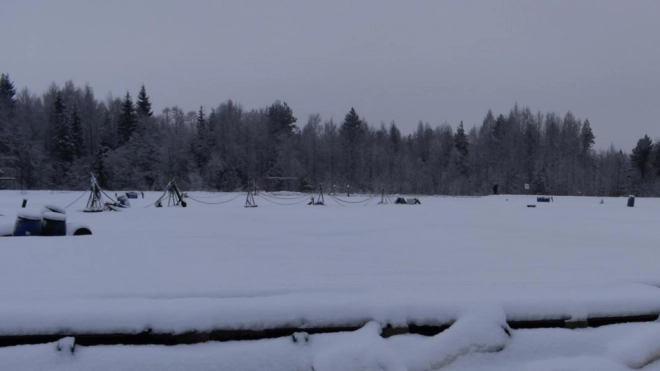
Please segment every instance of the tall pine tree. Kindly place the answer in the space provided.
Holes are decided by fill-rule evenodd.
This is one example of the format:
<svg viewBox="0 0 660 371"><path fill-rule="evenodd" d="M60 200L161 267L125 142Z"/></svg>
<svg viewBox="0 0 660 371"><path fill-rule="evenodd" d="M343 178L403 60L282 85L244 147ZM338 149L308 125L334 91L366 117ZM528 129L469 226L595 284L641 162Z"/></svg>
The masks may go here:
<svg viewBox="0 0 660 371"><path fill-rule="evenodd" d="M196 125L196 135L192 149L195 156L195 160L198 168L202 169L206 164L210 157L209 134L210 134L207 120L202 106L200 106L197 116Z"/></svg>
<svg viewBox="0 0 660 371"><path fill-rule="evenodd" d="M136 130L137 126L137 118L134 106L129 92L127 92L123 101L122 106L121 112L119 116L117 129L118 131L118 143L120 146L128 142L133 134Z"/></svg>
<svg viewBox="0 0 660 371"><path fill-rule="evenodd" d="M584 156L590 151L592 147L595 143L595 136L591 128L590 123L588 119L586 119L582 126L580 134L581 149Z"/></svg>
<svg viewBox="0 0 660 371"><path fill-rule="evenodd" d="M458 127L454 136L454 145L458 155L456 158L456 163L459 173L464 176L468 174L468 166L467 162L468 152L468 148L469 144L467 136L464 129L463 122L461 121Z"/></svg>
<svg viewBox="0 0 660 371"><path fill-rule="evenodd" d="M290 135L295 132L297 119L293 114L292 109L284 102L277 101L268 108L268 117L271 134L277 138L281 135Z"/></svg>
<svg viewBox="0 0 660 371"><path fill-rule="evenodd" d="M340 129L340 135L342 139L343 150L345 159L345 164L346 180L351 183L355 183L359 165L359 145L365 129L363 121L358 115L353 106L349 112L347 113Z"/></svg>
<svg viewBox="0 0 660 371"><path fill-rule="evenodd" d="M53 148L55 157L68 166L75 156L75 147L73 143L72 137L70 120L67 114L63 99L60 93L58 91L53 108L53 116L55 128L54 144Z"/></svg>
<svg viewBox="0 0 660 371"><path fill-rule="evenodd" d="M149 96L147 95L145 85L142 85L137 98L136 104L136 108L137 116L139 119L147 117L152 117L153 113Z"/></svg>
<svg viewBox="0 0 660 371"><path fill-rule="evenodd" d="M642 179L645 179L648 167L650 163L652 147L652 141L648 135L646 135L638 141L637 146L633 149L631 157L631 162L634 168L638 170L640 174Z"/></svg>
<svg viewBox="0 0 660 371"><path fill-rule="evenodd" d="M3 139L8 125L10 121L14 116L15 112L16 100L15 96L16 92L14 85L11 81L8 74L1 74L0 77L0 154L8 149L2 144L6 141Z"/></svg>
<svg viewBox="0 0 660 371"><path fill-rule="evenodd" d="M71 117L71 137L73 148L73 153L76 158L78 158L82 156L85 150L84 145L81 118L78 110L75 105Z"/></svg>

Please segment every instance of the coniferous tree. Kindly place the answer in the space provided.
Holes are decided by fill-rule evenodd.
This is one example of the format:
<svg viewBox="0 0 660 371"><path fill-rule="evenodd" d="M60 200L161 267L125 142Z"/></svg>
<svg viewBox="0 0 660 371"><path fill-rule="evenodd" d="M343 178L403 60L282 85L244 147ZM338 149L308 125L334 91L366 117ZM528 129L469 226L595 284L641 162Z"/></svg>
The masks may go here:
<svg viewBox="0 0 660 371"><path fill-rule="evenodd" d="M546 173L545 166L535 175L531 184L530 191L536 195L540 195L547 194L547 188L546 181L547 183L546 177L547 179Z"/></svg>
<svg viewBox="0 0 660 371"><path fill-rule="evenodd" d="M84 145L81 119L77 107L74 107L73 111L71 115L71 139L73 147L73 153L76 158L82 157L84 150Z"/></svg>
<svg viewBox="0 0 660 371"><path fill-rule="evenodd" d="M455 139L455 147L459 154L464 157L468 157L468 147L469 143L464 128L462 120L457 128L454 139Z"/></svg>
<svg viewBox="0 0 660 371"><path fill-rule="evenodd" d="M655 172L656 176L660 177L660 142L656 142L653 147L652 156L652 163L655 169Z"/></svg>
<svg viewBox="0 0 660 371"><path fill-rule="evenodd" d="M358 173L359 157L358 149L359 147L361 137L364 132L364 124L362 120L358 115L353 106L349 112L347 113L340 129L340 133L344 150L343 150L345 158L345 168L346 180L354 184L356 180L356 174Z"/></svg>
<svg viewBox="0 0 660 371"><path fill-rule="evenodd" d="M295 132L297 119L293 114L292 109L284 102L277 101L268 108L268 117L271 134L276 137L283 134L288 136Z"/></svg>
<svg viewBox="0 0 660 371"><path fill-rule="evenodd" d="M7 133L10 120L14 117L16 105L16 91L13 84L10 79L8 74L0 74L0 153L9 151L8 140L9 133Z"/></svg>
<svg viewBox="0 0 660 371"><path fill-rule="evenodd" d="M147 95L145 85L142 85L137 98L136 105L136 112L138 118L152 117L153 113L149 96Z"/></svg>
<svg viewBox="0 0 660 371"><path fill-rule="evenodd" d="M314 190L312 186L307 178L301 178L299 182L298 191L301 192L305 193L306 192L310 192Z"/></svg>
<svg viewBox="0 0 660 371"><path fill-rule="evenodd" d="M652 141L648 135L646 135L639 140L636 147L632 150L631 161L633 166L640 174L642 179L645 179L647 172L651 157L650 157L653 146Z"/></svg>
<svg viewBox="0 0 660 371"><path fill-rule="evenodd" d="M2 108L2 111L13 111L15 107L16 101L16 90L13 83L10 79L9 75L4 73L0 75L0 108Z"/></svg>
<svg viewBox="0 0 660 371"><path fill-rule="evenodd" d="M462 120L458 127L454 136L454 145L458 155L456 161L457 168L460 174L465 176L468 172L467 157L468 159L469 148L468 150L469 142L467 136L464 129Z"/></svg>
<svg viewBox="0 0 660 371"><path fill-rule="evenodd" d="M54 153L57 159L67 166L72 161L75 156L75 147L72 139L70 119L67 114L63 99L59 92L54 103L54 111L53 115L55 122L55 135L53 139L54 143Z"/></svg>
<svg viewBox="0 0 660 371"><path fill-rule="evenodd" d="M129 92L127 92L123 101L120 115L118 119L118 144L122 145L128 142L133 134L136 130L137 126L137 119L134 106Z"/></svg>
<svg viewBox="0 0 660 371"><path fill-rule="evenodd" d="M389 131L389 139L392 147L393 153L398 153L400 149L401 145L401 141L402 139L400 130L398 129L395 123L391 123Z"/></svg>
<svg viewBox="0 0 660 371"><path fill-rule="evenodd" d="M196 127L196 128L198 135L199 136L203 135L204 136L208 134L207 126L207 122L204 110L202 106L201 105L197 114Z"/></svg>
<svg viewBox="0 0 660 371"><path fill-rule="evenodd" d="M203 107L201 105L197 115L197 119L195 124L196 132L196 138L193 145L193 151L198 169L202 169L209 160L211 149L209 145L210 141L210 131Z"/></svg>
<svg viewBox="0 0 660 371"><path fill-rule="evenodd" d="M581 150L585 157L591 149L595 142L595 137L591 128L589 120L588 119L583 123L580 134L580 138Z"/></svg>

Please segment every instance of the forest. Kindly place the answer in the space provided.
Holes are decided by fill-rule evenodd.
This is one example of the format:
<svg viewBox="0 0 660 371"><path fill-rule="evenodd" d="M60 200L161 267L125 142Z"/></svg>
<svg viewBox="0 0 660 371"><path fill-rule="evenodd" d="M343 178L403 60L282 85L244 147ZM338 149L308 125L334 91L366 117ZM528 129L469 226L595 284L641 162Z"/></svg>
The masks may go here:
<svg viewBox="0 0 660 371"><path fill-rule="evenodd" d="M595 149L595 133L588 119L582 120L569 111L565 114L534 112L517 104L507 113L485 112L483 122L475 127L464 127L463 123L433 125L420 121L413 133L402 133L394 122L370 124L361 117L356 109L348 107L344 118L339 123L316 114L300 119L286 102L276 101L267 107L248 109L229 99L212 109L187 112L174 105L155 114L145 86L119 97L96 98L91 86L77 86L69 80L62 87L54 83L40 96L26 89L18 90L8 74L2 74L0 80L0 177L16 179L0 183L1 188L64 190L80 190L88 188L93 173L102 187L112 190L162 190L172 178L184 190L233 191L244 189L252 179L262 189L310 192L319 188L370 193L379 192L436 195L484 195L492 193L496 184L500 193L521 194L616 196L631 194L642 196L660 196L660 144L644 134L633 149Z"/></svg>

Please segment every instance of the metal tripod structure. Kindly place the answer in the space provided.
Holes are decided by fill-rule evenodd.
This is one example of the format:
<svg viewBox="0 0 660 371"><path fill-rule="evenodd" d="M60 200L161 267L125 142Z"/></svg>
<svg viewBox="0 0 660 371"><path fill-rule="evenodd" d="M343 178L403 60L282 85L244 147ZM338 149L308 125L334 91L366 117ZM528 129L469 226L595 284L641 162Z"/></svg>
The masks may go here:
<svg viewBox="0 0 660 371"><path fill-rule="evenodd" d="M307 205L319 205L324 206L325 202L324 197L324 193L323 186L321 185L319 185L319 191L317 195L316 194L316 198L312 197L311 202Z"/></svg>
<svg viewBox="0 0 660 371"><path fill-rule="evenodd" d="M180 191L173 178L167 185L164 193L155 203L155 207L162 207L162 200L167 196L168 200L167 205L169 207L173 206L177 206L186 207L187 203L185 202L183 193Z"/></svg>
<svg viewBox="0 0 660 371"><path fill-rule="evenodd" d="M90 195L84 212L100 212L104 211L105 207L103 200L102 191L98 184L94 174L91 174L90 187L89 192L90 190Z"/></svg>
<svg viewBox="0 0 660 371"><path fill-rule="evenodd" d="M258 206L255 201L254 196L255 193L257 188L254 180L251 180L248 184L247 189L247 193L245 205L246 208L251 208L256 207Z"/></svg>
<svg viewBox="0 0 660 371"><path fill-rule="evenodd" d="M386 204L393 203L389 196L385 193L385 189L383 186L381 189L381 201L377 204Z"/></svg>

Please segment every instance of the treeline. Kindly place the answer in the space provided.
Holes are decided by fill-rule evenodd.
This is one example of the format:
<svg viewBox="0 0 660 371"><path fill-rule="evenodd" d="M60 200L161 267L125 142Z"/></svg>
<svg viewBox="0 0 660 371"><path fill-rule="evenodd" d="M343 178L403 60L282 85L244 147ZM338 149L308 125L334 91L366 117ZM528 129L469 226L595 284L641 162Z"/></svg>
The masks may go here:
<svg viewBox="0 0 660 371"><path fill-rule="evenodd" d="M618 196L627 194L660 195L660 146L645 135L630 154L617 149L594 150L595 136L588 120L582 121L569 112L564 115L535 113L516 105L509 113L496 115L488 111L481 125L467 129L460 123L455 129L447 124L434 127L421 121L415 132L403 135L395 123L370 126L352 107L340 123L313 114L302 124L287 103L277 101L268 107L249 110L230 100L209 111L185 112L179 107L169 107L154 115L146 88L142 86L134 101L130 93L120 98L110 97L99 101L89 86L77 87L70 81L59 87L53 83L41 97L24 89L18 92L7 74L2 74L0 81L0 169L6 177L15 177L21 189L83 189L89 186L89 173L94 173L103 187L113 189L161 190L173 177L182 189L231 191L243 188L253 178L262 188L310 191L321 184L327 189L336 185L340 192L348 186L356 192L375 192L384 187L389 193L468 195L489 194L497 183L500 193ZM0 182L0 186L9 187L11 182Z"/></svg>

